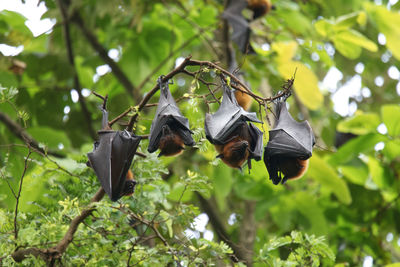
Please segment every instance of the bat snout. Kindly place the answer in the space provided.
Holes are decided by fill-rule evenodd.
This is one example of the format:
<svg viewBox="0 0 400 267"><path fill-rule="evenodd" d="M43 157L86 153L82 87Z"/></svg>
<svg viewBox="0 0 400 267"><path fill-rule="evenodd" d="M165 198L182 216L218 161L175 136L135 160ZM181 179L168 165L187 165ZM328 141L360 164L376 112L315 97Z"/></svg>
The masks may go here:
<svg viewBox="0 0 400 267"><path fill-rule="evenodd" d="M168 126L170 125L163 125L162 128L162 134L164 135L168 135L172 133L172 131L170 127Z"/></svg>

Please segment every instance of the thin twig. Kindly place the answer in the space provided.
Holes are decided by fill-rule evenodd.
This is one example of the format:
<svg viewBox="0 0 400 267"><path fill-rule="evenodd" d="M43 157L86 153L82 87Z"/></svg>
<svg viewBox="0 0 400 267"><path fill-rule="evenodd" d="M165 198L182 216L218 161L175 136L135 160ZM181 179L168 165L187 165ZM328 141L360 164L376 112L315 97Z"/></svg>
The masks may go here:
<svg viewBox="0 0 400 267"><path fill-rule="evenodd" d="M45 150L39 146L39 143L25 131L25 129L9 117L7 114L0 112L0 121L2 121L13 134L29 146L42 153L45 154L51 155L60 158L64 158L65 156L57 152L50 150Z"/></svg>
<svg viewBox="0 0 400 267"><path fill-rule="evenodd" d="M21 176L20 181L18 192L16 195L16 203L14 217L14 235L16 241L18 237L18 228L17 221L19 202L21 194L23 181L28 167L29 160L30 154L31 156L32 151L30 147L28 147L28 153L25 159L24 164L24 168Z"/></svg>
<svg viewBox="0 0 400 267"><path fill-rule="evenodd" d="M68 246L72 241L75 233L80 225L95 209L94 205L89 205L89 207L83 210L80 214L71 221L69 228L65 234L62 240L59 241L56 246L46 249L41 249L34 247L24 249L20 249L12 253L11 256L16 262L20 262L24 260L28 256L32 255L36 257L40 256L42 258L46 261L51 263L54 259L59 259L66 250ZM101 187L92 198L90 203L99 202L103 198L105 193Z"/></svg>
<svg viewBox="0 0 400 267"><path fill-rule="evenodd" d="M226 82L227 76L234 82L230 84L234 89L247 94L257 101L259 105L265 106L265 104L286 95L290 94L291 90L294 80L294 78L288 80L283 88L284 90L276 95L268 98L264 98L255 94L239 79L234 75L228 71L219 66L215 63L208 61L191 60L191 56L187 56L182 63L162 78L162 82L166 82L177 74L179 73L183 73L191 75L184 67L191 66L197 66L201 67L206 66L210 68L215 69L221 74L219 74ZM159 89L159 84L157 83L145 96L141 101L136 107L136 113L131 117L127 127L127 131L132 131L133 127L136 122L140 112L143 108L147 106L147 103L152 97Z"/></svg>

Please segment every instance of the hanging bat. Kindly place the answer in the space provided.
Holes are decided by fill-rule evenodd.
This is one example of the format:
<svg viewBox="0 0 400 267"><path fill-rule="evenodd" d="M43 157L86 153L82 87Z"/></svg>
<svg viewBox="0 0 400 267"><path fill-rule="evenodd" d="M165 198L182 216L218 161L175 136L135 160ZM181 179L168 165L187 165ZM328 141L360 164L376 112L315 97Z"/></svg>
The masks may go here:
<svg viewBox="0 0 400 267"><path fill-rule="evenodd" d="M315 140L313 132L308 122L307 121L299 122L295 121L290 114L287 109L285 100L280 100L276 102L276 109L275 107L277 118L274 128L269 131L269 141L264 151L264 162L267 168L270 178L276 186L281 181L283 185L288 179L298 179L306 172L308 165L308 160L312 155L312 150Z"/></svg>
<svg viewBox="0 0 400 267"><path fill-rule="evenodd" d="M222 15L223 18L227 20L228 24L232 27L233 31L231 38L233 42L235 42L242 53L253 53L254 51L252 47L250 46L249 41L251 30L249 25L249 21L242 15L242 11L247 8L253 11L253 16L252 21L264 15L274 8L274 7L269 0L230 0L225 10Z"/></svg>
<svg viewBox="0 0 400 267"><path fill-rule="evenodd" d="M183 152L185 146L193 146L195 143L192 137L192 132L189 127L189 123L187 118L183 116L178 107L169 90L168 81L162 83L162 76L158 80L160 91L160 97L155 117L153 120L150 131L148 151L151 153L160 148L159 158L161 156L173 156L178 155Z"/></svg>
<svg viewBox="0 0 400 267"><path fill-rule="evenodd" d="M98 131L99 137L99 141L95 142L93 151L87 154L89 160L88 165L93 168L103 188L112 201L117 201L121 196L133 194L136 182L133 178L133 174L129 169L136 151L140 142L141 138L127 131L113 131L108 125L108 112L104 109L102 109L103 115L103 130Z"/></svg>
<svg viewBox="0 0 400 267"><path fill-rule="evenodd" d="M242 166L247 160L249 168L251 170L251 159L261 160L262 152L262 137L263 133L256 127L252 124L247 122L260 122L254 112L247 112L239 105L234 95L234 92L223 81L223 97L222 102L218 110L213 114L206 113L205 124L205 129L206 137L211 143L215 145L216 149L219 154L217 157L221 159L224 163L233 168L241 169Z"/></svg>

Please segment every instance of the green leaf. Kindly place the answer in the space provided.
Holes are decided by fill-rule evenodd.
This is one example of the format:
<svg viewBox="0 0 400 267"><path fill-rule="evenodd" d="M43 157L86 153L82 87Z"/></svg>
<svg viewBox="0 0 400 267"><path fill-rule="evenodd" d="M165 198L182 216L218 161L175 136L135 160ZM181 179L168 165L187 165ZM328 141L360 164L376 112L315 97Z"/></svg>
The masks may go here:
<svg viewBox="0 0 400 267"><path fill-rule="evenodd" d="M3 102L11 100L12 98L18 94L18 89L14 87L2 87L0 83L0 102Z"/></svg>
<svg viewBox="0 0 400 267"><path fill-rule="evenodd" d="M389 11L386 7L382 6L375 5L371 3L365 2L364 6L368 14L370 19L377 25L379 31L385 35L386 39L386 45L392 53L394 57L400 60L400 45L399 47L400 39L400 28L397 26L400 25L400 14L397 12Z"/></svg>
<svg viewBox="0 0 400 267"><path fill-rule="evenodd" d="M328 158L328 163L336 166L340 164L343 164L355 158L357 158L360 153L365 153L373 150L376 144L383 141L388 140L384 135L374 133L370 133L362 136L357 137L349 141L342 146L333 154Z"/></svg>
<svg viewBox="0 0 400 267"><path fill-rule="evenodd" d="M345 120L340 121L337 127L337 131L348 133L352 133L356 135L363 135L368 133L375 132L380 123L380 119L378 115L374 113L360 113L353 116L355 117L345 119Z"/></svg>
<svg viewBox="0 0 400 267"><path fill-rule="evenodd" d="M324 215L323 210L319 204L316 201L315 197L305 192L297 192L293 200L295 204L294 208L300 212L300 213L306 217L311 225L310 232L317 234L325 234L328 228L327 222ZM337 191L334 192L341 202L348 204L351 202L351 197L348 191L347 186L344 182L344 186L338 184L341 183L336 182L336 185L340 185L338 186L345 191L340 193ZM322 183L322 186L326 186L328 183ZM331 183L334 184L334 182Z"/></svg>
<svg viewBox="0 0 400 267"><path fill-rule="evenodd" d="M27 129L28 133L36 140L40 143L42 143L49 147L53 149L58 149L58 144L63 144L64 148L69 148L71 145L70 141L68 137L65 132L53 129L54 128L46 127L32 127Z"/></svg>
<svg viewBox="0 0 400 267"><path fill-rule="evenodd" d="M354 159L348 164L339 166L339 169L344 176L352 183L364 186L366 184L368 177L368 167L362 161L358 159Z"/></svg>
<svg viewBox="0 0 400 267"><path fill-rule="evenodd" d="M372 157L368 157L366 160L369 170L369 174L372 179L373 182L381 189L390 189L391 185L393 182L393 180L387 168L384 168L379 160L376 159Z"/></svg>
<svg viewBox="0 0 400 267"><path fill-rule="evenodd" d="M355 59L359 57L361 53L361 48L364 48L370 51L375 52L379 49L376 44L357 31L349 29L351 30L342 31L334 35L332 39L334 43L336 48L338 49L341 54L351 59Z"/></svg>
<svg viewBox="0 0 400 267"><path fill-rule="evenodd" d="M365 16L366 16L365 12L361 11L357 11L349 14L343 15L337 18L336 17L335 25L335 29L337 30L348 29L352 27L357 23L363 25L364 22L365 24Z"/></svg>
<svg viewBox="0 0 400 267"><path fill-rule="evenodd" d="M308 108L312 110L316 110L322 105L323 101L323 96L318 86L318 79L314 72L301 62L290 61L288 62L278 62L278 70L284 79L291 79L295 73L294 89L301 102Z"/></svg>
<svg viewBox="0 0 400 267"><path fill-rule="evenodd" d="M322 20L318 20L314 25L314 26L316 30L321 36L325 37L330 35L333 31L333 27L332 23L330 23L326 20L324 19L320 19Z"/></svg>
<svg viewBox="0 0 400 267"><path fill-rule="evenodd" d="M230 193L232 186L233 182L232 175L232 170L224 165L220 164L214 167L214 169L213 182L216 199L219 207L222 211L225 210L226 204L225 197Z"/></svg>
<svg viewBox="0 0 400 267"><path fill-rule="evenodd" d="M313 155L310 159L310 166L308 171L308 175L315 179L319 183L320 183L323 188L335 194L339 201L345 204L350 204L352 201L351 195L346 182L341 178L338 175L335 171L329 164L319 157L317 155Z"/></svg>
<svg viewBox="0 0 400 267"><path fill-rule="evenodd" d="M298 46L296 42L292 41L290 42L274 42L271 47L274 51L278 53L277 61L282 64L287 62L291 62L293 57L294 57ZM290 78L294 74L293 70L292 70Z"/></svg>
<svg viewBox="0 0 400 267"><path fill-rule="evenodd" d="M388 134L393 137L396 137L400 135L400 106L398 105L384 105L381 109L381 114L383 122L386 126L388 130Z"/></svg>
<svg viewBox="0 0 400 267"><path fill-rule="evenodd" d="M382 152L383 152L386 157L391 161L396 158L399 157L400 153L400 140L398 139L393 139L395 140L390 140L385 143L385 146Z"/></svg>

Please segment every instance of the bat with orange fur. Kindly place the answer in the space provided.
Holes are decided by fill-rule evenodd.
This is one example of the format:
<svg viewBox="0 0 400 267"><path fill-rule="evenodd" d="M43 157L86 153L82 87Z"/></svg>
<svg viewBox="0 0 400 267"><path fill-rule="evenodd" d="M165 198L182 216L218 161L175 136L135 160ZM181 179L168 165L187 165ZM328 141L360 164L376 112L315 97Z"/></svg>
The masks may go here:
<svg viewBox="0 0 400 267"><path fill-rule="evenodd" d="M151 153L156 151L157 149L161 150L158 156L175 156L181 154L183 151L185 146L193 146L195 143L192 137L192 132L189 127L189 123L187 118L183 116L169 90L168 81L162 82L162 76L158 80L160 91L160 97L155 117L153 120L150 131L148 151Z"/></svg>
<svg viewBox="0 0 400 267"><path fill-rule="evenodd" d="M249 121L260 122L255 113L245 111L238 103L234 95L234 93L223 80L223 98L219 109L213 114L206 113L205 126L205 131L207 139L213 144L214 144L218 153L218 157L226 164L231 167L241 169L242 166L247 160L249 168L251 170L251 159L261 160L262 152L262 132Z"/></svg>
<svg viewBox="0 0 400 267"><path fill-rule="evenodd" d="M308 160L312 155L312 149L315 143L315 138L312 129L307 121L298 122L292 118L286 107L286 97L282 100L278 100L275 107L277 118L274 128L269 131L269 141L264 151L264 162L269 173L270 178L275 185L280 183L284 184L288 180L294 180L302 177L308 168Z"/></svg>
<svg viewBox="0 0 400 267"><path fill-rule="evenodd" d="M231 38L233 42L235 42L242 53L250 53L254 52L252 48L249 44L250 35L251 31L248 19L243 16L242 11L247 8L253 11L252 21L264 15L274 8L274 7L269 0L230 0L222 16L229 24L232 27L233 31Z"/></svg>

